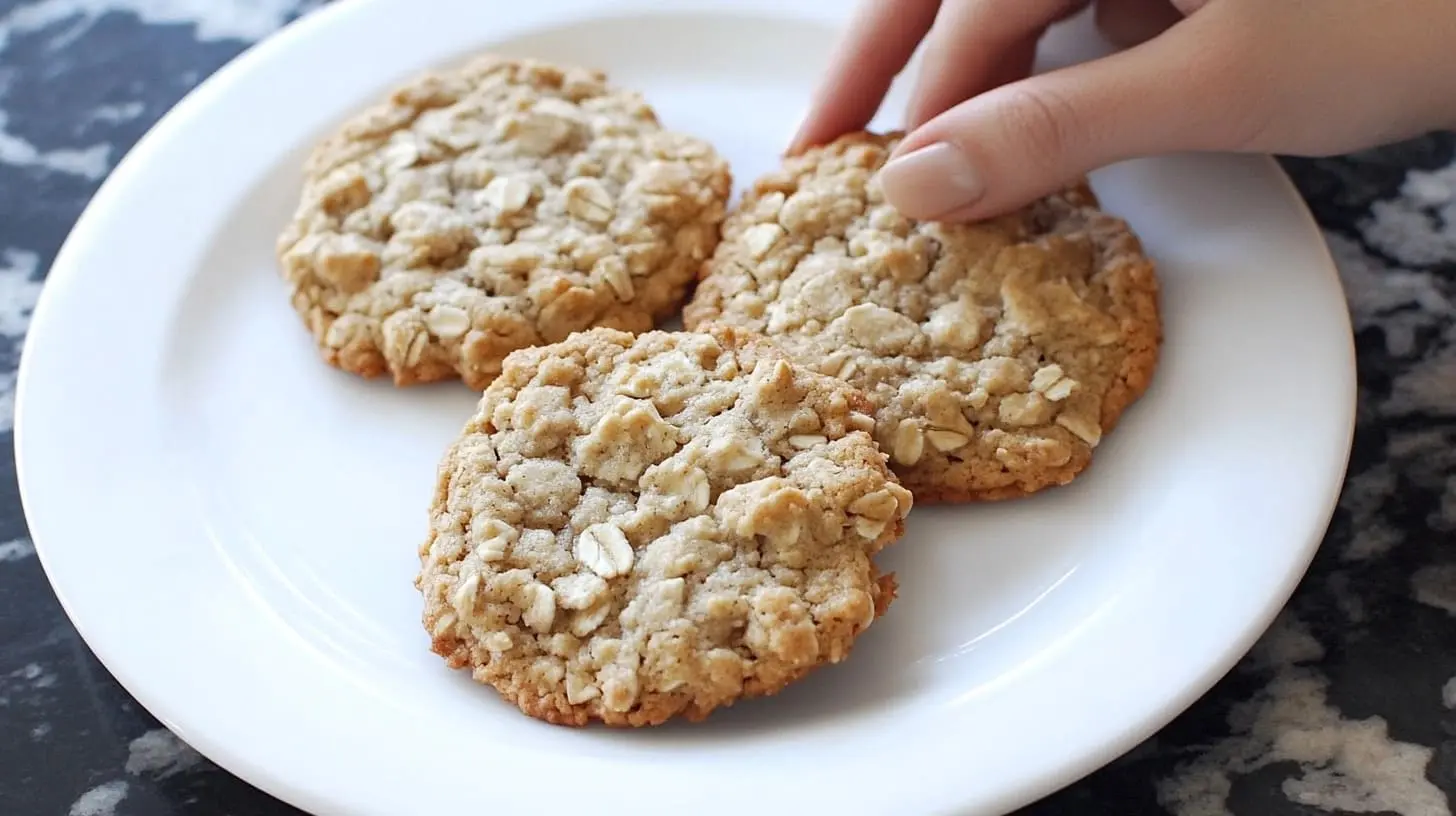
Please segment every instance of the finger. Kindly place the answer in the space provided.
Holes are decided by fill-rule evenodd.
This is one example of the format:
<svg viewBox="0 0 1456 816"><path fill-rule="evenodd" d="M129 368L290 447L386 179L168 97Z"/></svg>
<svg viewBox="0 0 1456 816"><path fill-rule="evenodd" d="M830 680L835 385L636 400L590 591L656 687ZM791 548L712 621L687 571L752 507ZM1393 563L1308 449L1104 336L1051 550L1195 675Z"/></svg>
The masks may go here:
<svg viewBox="0 0 1456 816"><path fill-rule="evenodd" d="M906 128L914 129L952 106L1005 82L1024 77L1029 70L1035 42L1050 24L1085 5L1085 0L952 0L943 5L925 41L920 70L906 117Z"/></svg>
<svg viewBox="0 0 1456 816"><path fill-rule="evenodd" d="M987 89L999 87L1025 78L1031 74L1036 57L1038 43L1045 31L1036 31L1020 41L1008 47L999 64L987 80ZM953 105L980 92L975 92L957 100Z"/></svg>
<svg viewBox="0 0 1456 816"><path fill-rule="evenodd" d="M810 109L787 151L790 155L848 132L862 128L873 118L895 77L904 67L935 19L940 0L864 0L835 51L811 103Z"/></svg>
<svg viewBox="0 0 1456 816"><path fill-rule="evenodd" d="M1125 48L1146 42L1181 20L1184 15L1168 0L1098 0L1095 9L1095 19L1097 27L1110 42L1117 46Z"/></svg>
<svg viewBox="0 0 1456 816"><path fill-rule="evenodd" d="M1179 150L1234 149L1254 138L1269 107L1261 101L1261 91L1268 83L1257 50L1264 47L1249 25L1228 25L1214 4L1149 42L1120 53L1003 86L954 107L905 137L879 176L887 200L908 216L921 219L966 220L992 216L1019 207L1101 166L1136 156Z"/></svg>

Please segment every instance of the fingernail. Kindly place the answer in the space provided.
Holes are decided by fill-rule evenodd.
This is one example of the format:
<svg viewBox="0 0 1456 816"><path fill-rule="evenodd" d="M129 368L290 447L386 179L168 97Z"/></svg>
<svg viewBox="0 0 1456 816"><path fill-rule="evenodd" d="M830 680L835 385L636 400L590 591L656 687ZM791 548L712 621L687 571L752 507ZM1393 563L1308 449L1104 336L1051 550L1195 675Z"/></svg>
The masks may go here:
<svg viewBox="0 0 1456 816"><path fill-rule="evenodd" d="M961 150L949 144L941 142L932 144L891 160L880 170L880 183L886 200L904 215L912 218L931 219L971 205L983 196L985 189L980 175Z"/></svg>

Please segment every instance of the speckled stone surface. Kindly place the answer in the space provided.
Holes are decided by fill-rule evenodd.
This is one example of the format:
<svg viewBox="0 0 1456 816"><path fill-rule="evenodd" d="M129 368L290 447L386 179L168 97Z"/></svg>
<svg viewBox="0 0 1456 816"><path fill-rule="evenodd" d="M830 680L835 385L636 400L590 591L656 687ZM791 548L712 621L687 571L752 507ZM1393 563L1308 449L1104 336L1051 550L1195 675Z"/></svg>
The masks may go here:
<svg viewBox="0 0 1456 816"><path fill-rule="evenodd" d="M1234 672L1164 731L1114 764L1023 812L1031 816L1083 815L1278 816L1355 813L1449 816L1448 795L1456 786L1456 387L1456 138L1444 134L1355 156L1284 162L1323 226L1345 280L1358 333L1361 418L1342 504L1310 574L1274 627ZM0 439L10 440L15 364L44 272L74 220L118 157L188 89L256 39L316 4L278 0L0 0ZM99 666L66 620L34 556L18 501L12 456L0 461L0 815L206 816L297 813L201 759L149 716Z"/></svg>

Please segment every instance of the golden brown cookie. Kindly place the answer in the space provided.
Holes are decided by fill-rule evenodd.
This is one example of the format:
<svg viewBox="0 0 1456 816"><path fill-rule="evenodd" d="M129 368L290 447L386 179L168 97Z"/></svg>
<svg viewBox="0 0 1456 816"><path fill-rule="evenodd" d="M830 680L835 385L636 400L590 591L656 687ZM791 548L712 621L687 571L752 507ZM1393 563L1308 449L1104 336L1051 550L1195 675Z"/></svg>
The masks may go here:
<svg viewBox="0 0 1456 816"><path fill-rule="evenodd" d="M875 175L899 137L859 133L792 158L755 184L724 224L724 236L684 317L688 329L721 322L768 335L797 361L841 378L863 391L875 405L876 436L904 485L922 502L945 502L1010 498L1068 482L1089 464L1093 450L1123 412L1147 388L1157 362L1161 331L1155 269L1125 222L1103 212L1085 183L1048 197L1012 215L973 225L909 221L885 202Z"/></svg>
<svg viewBox="0 0 1456 816"><path fill-rule="evenodd" d="M585 69L485 56L452 70L423 76L395 91L387 100L359 114L316 148L307 161L301 201L277 246L292 301L330 364L369 378L389 373L398 386L461 377L471 388L484 388L499 371L504 356L517 348L560 340L574 331L598 325L643 332L678 310L699 267L715 246L731 185L728 165L705 141L664 130L640 95L608 85L603 74Z"/></svg>
<svg viewBox="0 0 1456 816"><path fill-rule="evenodd" d="M514 352L440 467L429 538L420 549L424 620L436 652L531 715L558 724L652 725L678 715L694 721L740 698L773 694L818 666L846 659L855 638L886 608L894 594L893 576L879 574L871 557L900 536L912 496L898 485L866 429L873 425L865 398L842 382L788 363L774 347L725 327L709 333L587 331L554 345Z"/></svg>

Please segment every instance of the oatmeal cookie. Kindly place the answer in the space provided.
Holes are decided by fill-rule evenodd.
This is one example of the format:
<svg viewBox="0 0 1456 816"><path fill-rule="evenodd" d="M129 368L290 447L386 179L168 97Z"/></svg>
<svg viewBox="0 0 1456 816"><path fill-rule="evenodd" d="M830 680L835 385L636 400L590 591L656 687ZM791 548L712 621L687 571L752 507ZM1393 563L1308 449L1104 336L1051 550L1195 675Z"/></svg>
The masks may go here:
<svg viewBox="0 0 1456 816"><path fill-rule="evenodd" d="M875 434L904 485L921 501L933 503L1011 498L1068 482L1089 464L1093 449L1148 385L1157 362L1161 333L1155 269L1124 222L1103 212L1085 183L1046 198L1012 215L972 225L909 221L884 201L876 175L899 136L857 133L787 160L779 170L759 179L724 225L724 236L684 317L689 329L720 322L768 335L798 361L845 380L867 394L875 407Z"/></svg>
<svg viewBox="0 0 1456 816"><path fill-rule="evenodd" d="M558 724L652 725L676 716L696 721L739 698L773 694L816 667L846 659L853 641L886 608L894 594L893 576L879 574L871 556L901 536L912 495L899 486L866 429L873 426L865 397L838 380L789 363L769 344L723 327L710 333L586 331L555 345L514 352L441 465L417 585L425 599L424 625L450 667L467 669L529 715Z"/></svg>
<svg viewBox="0 0 1456 816"><path fill-rule="evenodd" d="M319 145L306 161L301 201L276 246L292 301L330 364L367 378L389 374L398 386L458 377L481 390L500 372L502 358L517 348L561 340L573 331L601 325L639 333L677 312L697 272L716 244L731 185L728 165L705 141L665 130L639 94L609 86L603 73L485 55L453 70L426 75L396 90L387 100L357 115Z"/></svg>

